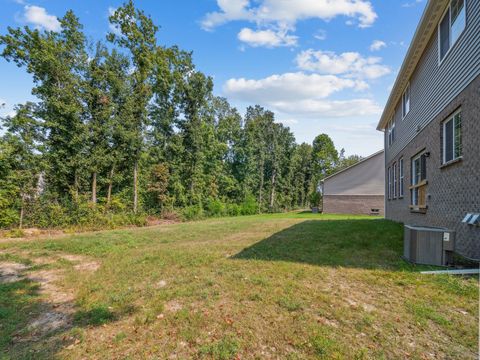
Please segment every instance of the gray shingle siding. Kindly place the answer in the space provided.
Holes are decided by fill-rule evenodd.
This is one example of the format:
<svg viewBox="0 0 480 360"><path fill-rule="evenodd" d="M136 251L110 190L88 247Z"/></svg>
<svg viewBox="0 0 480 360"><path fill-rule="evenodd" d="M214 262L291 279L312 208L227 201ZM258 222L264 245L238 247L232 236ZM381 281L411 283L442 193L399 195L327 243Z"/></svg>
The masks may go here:
<svg viewBox="0 0 480 360"><path fill-rule="evenodd" d="M438 61L438 31L435 31L410 80L411 97L410 102L410 111L402 121L402 105L400 100L395 107L396 133L396 139L390 148L385 140L386 150L386 162L390 161L418 134L417 127L424 128L464 89L480 74L480 0L467 0L466 4L467 18L467 25L461 36L453 46L448 54L440 65ZM388 136L386 131L384 136Z"/></svg>

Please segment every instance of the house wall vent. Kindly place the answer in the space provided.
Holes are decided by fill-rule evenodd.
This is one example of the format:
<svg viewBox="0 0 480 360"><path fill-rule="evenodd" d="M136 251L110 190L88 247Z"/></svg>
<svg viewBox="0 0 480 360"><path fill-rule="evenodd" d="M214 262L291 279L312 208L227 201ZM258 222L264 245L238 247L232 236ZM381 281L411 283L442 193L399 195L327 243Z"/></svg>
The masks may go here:
<svg viewBox="0 0 480 360"><path fill-rule="evenodd" d="M404 230L404 258L412 263L441 266L446 266L452 264L453 260L453 252L455 248L455 232L444 228L425 227L405 225Z"/></svg>

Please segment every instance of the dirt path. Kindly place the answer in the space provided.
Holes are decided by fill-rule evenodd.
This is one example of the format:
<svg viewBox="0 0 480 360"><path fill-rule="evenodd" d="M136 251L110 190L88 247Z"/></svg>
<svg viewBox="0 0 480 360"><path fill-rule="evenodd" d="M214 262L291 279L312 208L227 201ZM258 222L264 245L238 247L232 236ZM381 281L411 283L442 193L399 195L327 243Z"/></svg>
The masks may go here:
<svg viewBox="0 0 480 360"><path fill-rule="evenodd" d="M62 254L57 257L49 257L33 258L33 266L28 266L23 264L9 261L7 262L0 262L0 283L12 283L26 279L39 285L38 295L44 300L40 313L30 321L25 330L20 332L23 336L17 336L15 340L21 342L43 337L49 333L56 331L70 328L73 324L74 304L74 292L70 289L65 289L59 286L59 283L65 275L63 269L47 269L37 270L33 269L34 265L48 265L53 264L60 259L66 260L72 263L75 270L82 272L94 272L100 267L99 263L88 258L77 255Z"/></svg>

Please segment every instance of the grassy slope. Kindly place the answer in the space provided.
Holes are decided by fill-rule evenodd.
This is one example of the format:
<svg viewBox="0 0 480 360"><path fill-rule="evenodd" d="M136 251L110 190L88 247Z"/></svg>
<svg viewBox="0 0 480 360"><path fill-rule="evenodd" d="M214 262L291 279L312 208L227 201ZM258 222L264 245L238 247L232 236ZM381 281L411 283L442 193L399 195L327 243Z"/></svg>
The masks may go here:
<svg viewBox="0 0 480 360"><path fill-rule="evenodd" d="M100 269L91 275L82 275L66 263L58 262L53 266L62 267L67 274L61 285L74 290L76 295L75 327L63 333L51 335L39 341L10 342L12 334L27 323L29 315L38 311L39 297L35 295L35 285L24 281L11 284L0 284L0 322L1 354L12 357L111 358L165 358L174 353L180 358L282 358L299 359L310 358L359 359L424 358L476 359L478 332L478 279L419 275L418 269L402 261L402 227L389 221L369 218L290 213L284 214L218 219L148 228L90 233L55 239L0 244L0 250L16 254L25 262L35 257L61 253L80 254L97 258L101 263Z"/></svg>

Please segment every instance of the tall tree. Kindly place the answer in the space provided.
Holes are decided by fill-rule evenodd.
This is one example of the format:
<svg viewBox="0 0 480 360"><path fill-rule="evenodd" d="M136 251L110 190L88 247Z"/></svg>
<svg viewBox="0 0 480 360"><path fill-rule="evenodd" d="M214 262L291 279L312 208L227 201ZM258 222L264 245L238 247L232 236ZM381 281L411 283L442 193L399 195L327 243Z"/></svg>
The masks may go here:
<svg viewBox="0 0 480 360"><path fill-rule="evenodd" d="M18 29L8 28L8 34L0 37L0 44L5 46L1 55L9 61L13 61L20 67L25 67L33 76L35 86L32 92L40 101L35 109L35 116L44 120L43 126L47 135L45 142L46 159L49 165L46 173L48 182L53 190L62 197L72 191L75 198L79 193L81 173L84 169L85 149L85 128L82 118L83 104L80 92L82 87L82 78L87 60L87 55L85 51L85 38L82 32L82 26L72 11L68 11L64 17L59 19L61 27L59 32L33 30L27 27Z"/></svg>
<svg viewBox="0 0 480 360"><path fill-rule="evenodd" d="M147 107L152 96L151 76L153 71L157 46L156 35L158 28L153 22L151 18L142 11L135 8L132 0L118 8L109 19L111 24L119 29L120 33L113 32L108 34L108 40L129 51L133 67L131 71L132 91L125 107L125 119L126 129L125 134L129 140L128 153L128 158L132 159L133 167L133 211L138 212L138 168L144 142L144 130L148 124Z"/></svg>

